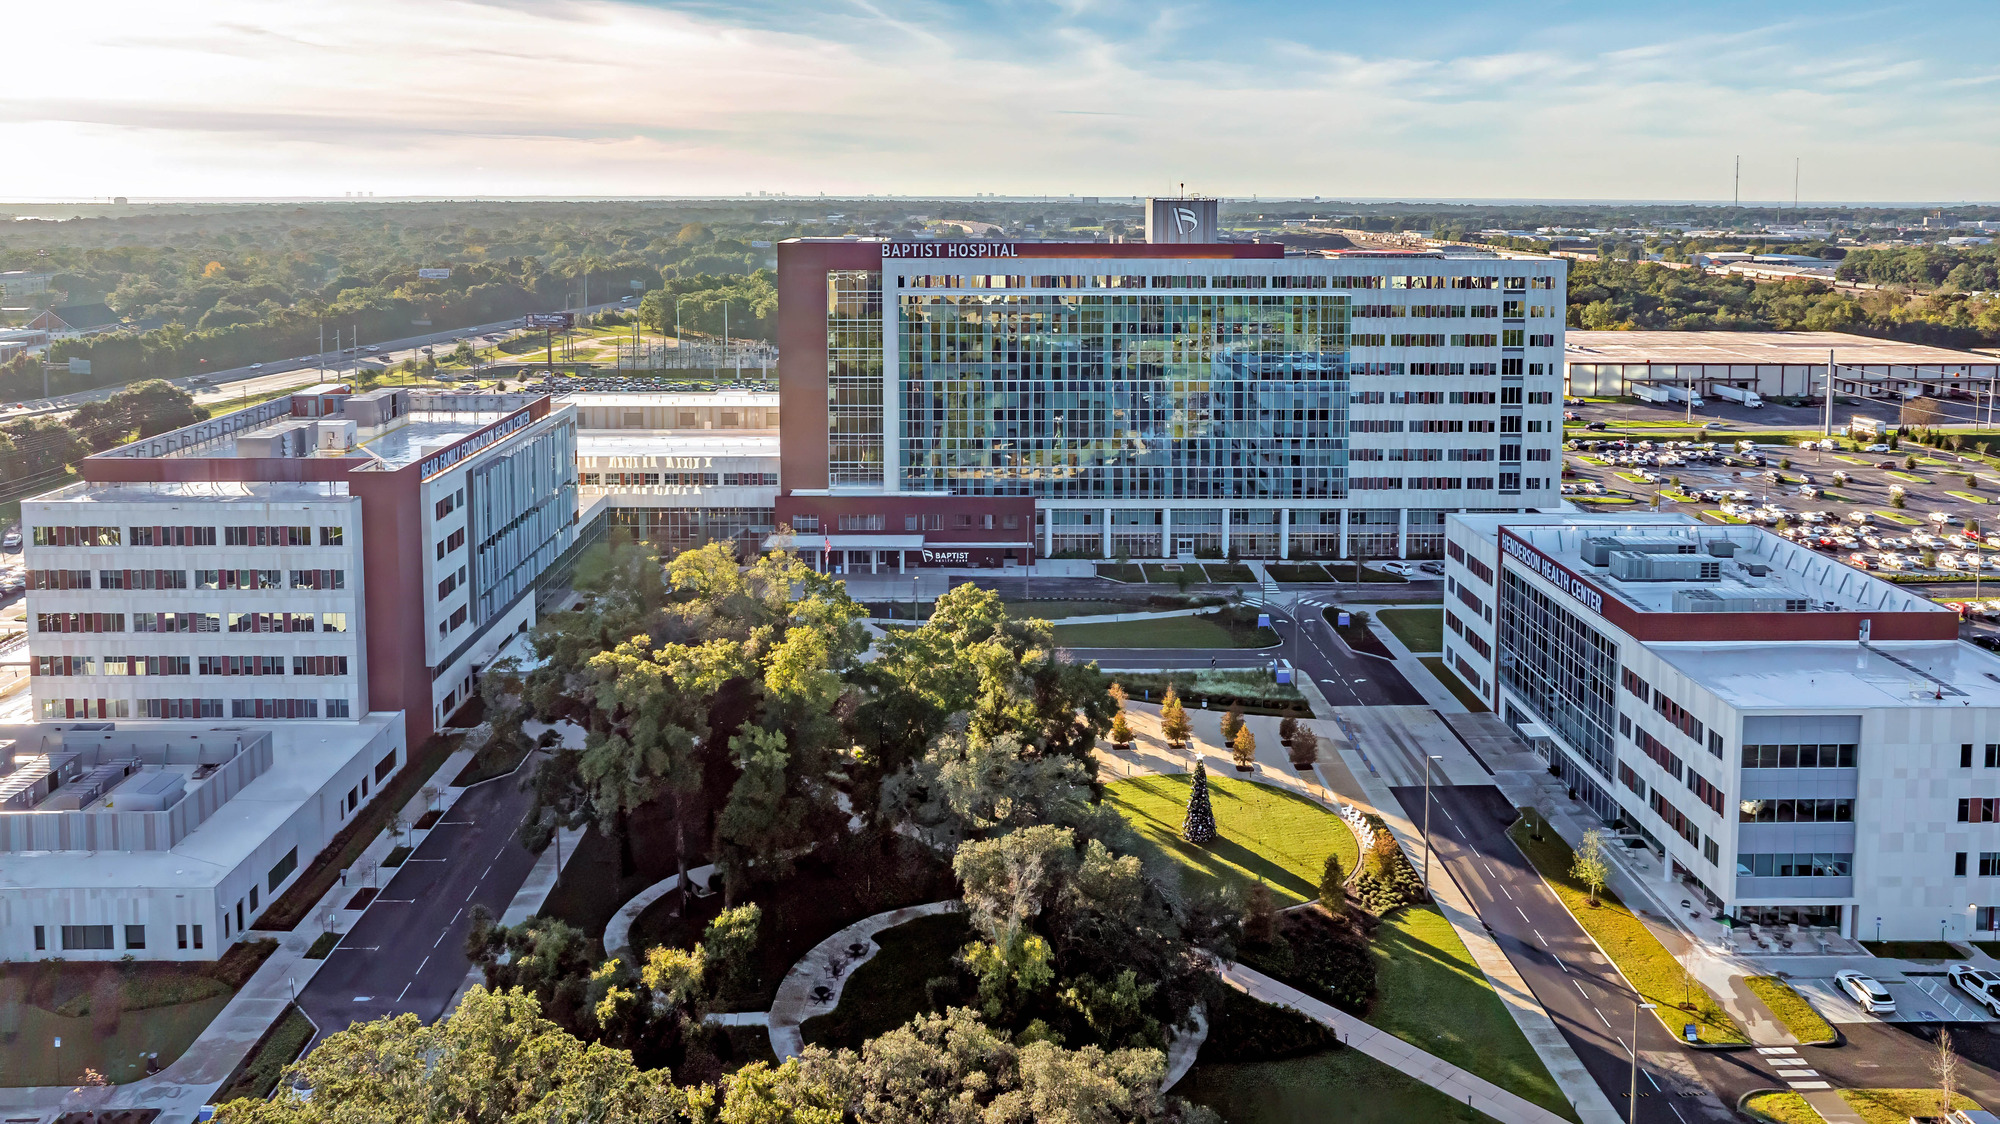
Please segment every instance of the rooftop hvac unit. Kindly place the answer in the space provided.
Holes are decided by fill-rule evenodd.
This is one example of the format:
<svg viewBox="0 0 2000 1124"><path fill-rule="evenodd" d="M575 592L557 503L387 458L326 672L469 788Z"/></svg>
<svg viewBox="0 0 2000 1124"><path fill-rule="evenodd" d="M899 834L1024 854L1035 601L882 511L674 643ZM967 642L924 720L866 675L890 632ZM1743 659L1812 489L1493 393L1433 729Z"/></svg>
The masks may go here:
<svg viewBox="0 0 2000 1124"><path fill-rule="evenodd" d="M1698 546L1693 540L1678 538L1625 538L1605 537L1585 539L1581 552L1583 558L1588 564L1601 567L1607 565L1607 558L1616 551L1661 555L1695 554Z"/></svg>
<svg viewBox="0 0 2000 1124"><path fill-rule="evenodd" d="M1681 613L1806 612L1811 606L1808 599L1752 590L1724 589L1683 589L1674 591L1673 612Z"/></svg>
<svg viewBox="0 0 2000 1124"><path fill-rule="evenodd" d="M1727 539L1713 539L1706 542L1705 546L1708 554L1715 557L1724 558L1733 558L1738 550L1739 544Z"/></svg>
<svg viewBox="0 0 2000 1124"><path fill-rule="evenodd" d="M334 419L319 422L317 428L317 449L323 452L335 452L351 450L355 445L357 430L356 422L348 419Z"/></svg>
<svg viewBox="0 0 2000 1124"><path fill-rule="evenodd" d="M1698 555L1652 554L1621 550L1609 553L1607 562L1613 579L1630 582L1719 581L1721 576L1721 562Z"/></svg>

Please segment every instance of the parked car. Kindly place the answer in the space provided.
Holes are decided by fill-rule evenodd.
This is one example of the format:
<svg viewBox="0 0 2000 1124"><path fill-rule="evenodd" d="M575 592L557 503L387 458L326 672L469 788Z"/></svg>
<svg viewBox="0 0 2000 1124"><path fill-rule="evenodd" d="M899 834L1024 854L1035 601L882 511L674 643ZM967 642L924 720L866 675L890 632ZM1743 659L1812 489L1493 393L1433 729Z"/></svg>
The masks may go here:
<svg viewBox="0 0 2000 1124"><path fill-rule="evenodd" d="M1865 452L1877 454L1892 452L1890 446L1878 443L1866 447Z"/></svg>
<svg viewBox="0 0 2000 1124"><path fill-rule="evenodd" d="M1952 983L1970 995L1996 1017L2000 1017L2000 974L1962 962L1953 966L1948 973Z"/></svg>
<svg viewBox="0 0 2000 1124"><path fill-rule="evenodd" d="M0 547L10 551L20 549L22 542L22 535L20 529L16 528L7 530L4 536L0 536Z"/></svg>
<svg viewBox="0 0 2000 1124"><path fill-rule="evenodd" d="M1585 428L1591 430L1604 430L1608 428L1607 423L1603 421L1593 421L1586 423Z"/></svg>
<svg viewBox="0 0 2000 1124"><path fill-rule="evenodd" d="M1836 984L1866 1012L1872 1014L1890 1014L1896 1011L1895 1001L1881 984L1872 977L1857 970L1847 969L1835 973Z"/></svg>
<svg viewBox="0 0 2000 1124"><path fill-rule="evenodd" d="M1378 568L1386 572L1406 577L1414 576L1418 572L1416 567L1408 563L1392 561L1380 563Z"/></svg>
<svg viewBox="0 0 2000 1124"><path fill-rule="evenodd" d="M252 363L246 368L252 371L261 371L263 366L261 363Z"/></svg>

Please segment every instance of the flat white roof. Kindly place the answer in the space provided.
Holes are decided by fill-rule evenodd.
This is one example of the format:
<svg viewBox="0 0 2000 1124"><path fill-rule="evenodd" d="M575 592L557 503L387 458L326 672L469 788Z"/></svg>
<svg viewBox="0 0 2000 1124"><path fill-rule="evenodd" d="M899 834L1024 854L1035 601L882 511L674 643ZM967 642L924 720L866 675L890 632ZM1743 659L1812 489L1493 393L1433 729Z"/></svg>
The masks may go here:
<svg viewBox="0 0 2000 1124"><path fill-rule="evenodd" d="M1704 644L1654 643L1647 649L1735 708L1796 711L1829 711L1895 707L2000 707L2000 657L1968 643L1952 641L1858 643L1831 641L1815 642Z"/></svg>
<svg viewBox="0 0 2000 1124"><path fill-rule="evenodd" d="M580 406L641 407L756 406L776 408L780 402L777 391L743 391L731 390L710 392L607 392L575 391L561 393L556 401Z"/></svg>
<svg viewBox="0 0 2000 1124"><path fill-rule="evenodd" d="M1832 332L1645 331L1599 331L1571 329L1565 335L1565 361L1570 363L1752 365L1825 365L1829 349L1841 365L1994 366L1994 357L1924 345Z"/></svg>
<svg viewBox="0 0 2000 1124"><path fill-rule="evenodd" d="M29 498L28 502L127 503L154 503L229 502L256 503L325 501L347 501L351 495L345 481L302 482L194 481L190 482L145 482L111 483L76 482L54 491Z"/></svg>
<svg viewBox="0 0 2000 1124"><path fill-rule="evenodd" d="M1873 612L1952 612L1933 602L1757 527L1701 525L1683 521L1645 519L1611 523L1571 521L1539 526L1517 525L1509 528L1513 534L1549 558L1590 579L1601 591L1644 613L1675 613L1675 594L1682 590L1710 590L1728 595L1742 591L1810 600L1810 611ZM1695 556L1719 563L1720 580L1622 580L1612 576L1611 567L1592 564L1584 555L1590 539L1684 539L1696 545ZM1709 545L1720 541L1734 544L1734 556L1711 555Z"/></svg>
<svg viewBox="0 0 2000 1124"><path fill-rule="evenodd" d="M234 723L200 727L184 722L116 722L120 736L183 738L195 732L251 729L272 735L272 766L225 803L169 851L64 851L19 852L0 855L0 892L11 890L146 887L150 888L203 887L215 885L282 827L306 802L314 798L355 757L392 734L401 721L401 712L376 712L353 722ZM301 866L314 856L300 854Z"/></svg>

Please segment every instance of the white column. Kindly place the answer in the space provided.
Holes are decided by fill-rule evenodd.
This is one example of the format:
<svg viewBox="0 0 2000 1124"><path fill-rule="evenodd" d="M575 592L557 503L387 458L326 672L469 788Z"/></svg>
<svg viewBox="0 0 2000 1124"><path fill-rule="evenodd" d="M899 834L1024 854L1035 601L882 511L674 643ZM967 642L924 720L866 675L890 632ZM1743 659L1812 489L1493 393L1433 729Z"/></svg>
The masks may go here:
<svg viewBox="0 0 2000 1124"><path fill-rule="evenodd" d="M1111 510L1108 506L1102 510L1102 558L1107 560L1114 557L1111 536Z"/></svg>
<svg viewBox="0 0 2000 1124"><path fill-rule="evenodd" d="M1408 508L1399 508L1398 513L1398 558L1407 558L1407 538Z"/></svg>
<svg viewBox="0 0 2000 1124"><path fill-rule="evenodd" d="M1221 510L1223 515L1220 547L1225 560L1229 553L1231 542L1231 509L1226 507Z"/></svg>
<svg viewBox="0 0 2000 1124"><path fill-rule="evenodd" d="M1044 510L1039 513L1042 521L1041 549L1040 553L1042 558L1048 558L1052 553L1052 512Z"/></svg>
<svg viewBox="0 0 2000 1124"><path fill-rule="evenodd" d="M1161 522L1162 558L1168 560L1174 559L1177 555L1173 543L1173 536L1172 509L1162 507L1161 512Z"/></svg>
<svg viewBox="0 0 2000 1124"><path fill-rule="evenodd" d="M1345 561L1348 557L1348 531L1349 509L1343 507L1340 511L1340 515L1338 539L1338 558Z"/></svg>
<svg viewBox="0 0 2000 1124"><path fill-rule="evenodd" d="M1279 555L1281 560L1289 560L1289 509L1279 508L1280 539L1279 548Z"/></svg>

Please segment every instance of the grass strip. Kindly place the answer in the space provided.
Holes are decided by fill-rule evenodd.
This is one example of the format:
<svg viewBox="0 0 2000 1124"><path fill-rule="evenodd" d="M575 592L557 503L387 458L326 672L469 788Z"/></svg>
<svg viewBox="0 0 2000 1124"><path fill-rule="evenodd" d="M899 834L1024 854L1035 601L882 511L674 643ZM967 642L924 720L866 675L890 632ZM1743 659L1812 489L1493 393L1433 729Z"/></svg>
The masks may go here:
<svg viewBox="0 0 2000 1124"><path fill-rule="evenodd" d="M1772 1091L1758 1093L1746 1099L1743 1106L1753 1117L1777 1124L1826 1124L1825 1120L1806 1100L1801 1093Z"/></svg>
<svg viewBox="0 0 2000 1124"><path fill-rule="evenodd" d="M339 933L329 931L321 933L304 955L304 959L324 960L337 945L341 937Z"/></svg>
<svg viewBox="0 0 2000 1124"><path fill-rule="evenodd" d="M1839 1095L1869 1124L1906 1124L1913 1118L1939 1116L1939 1092L1930 1088L1851 1088L1838 1090ZM1980 1107L1977 1102L1962 1094L1955 1094L1953 1101L1954 1109L1975 1109Z"/></svg>
<svg viewBox="0 0 2000 1124"><path fill-rule="evenodd" d="M1489 709L1483 699L1455 673L1447 666L1442 656L1420 656L1419 660L1470 712L1481 713Z"/></svg>
<svg viewBox="0 0 2000 1124"><path fill-rule="evenodd" d="M398 811L407 805L458 747L460 737L433 735L395 777L377 789L375 795L326 846L288 890L272 901L251 928L268 931L292 931L337 880L341 870L352 865Z"/></svg>
<svg viewBox="0 0 2000 1124"><path fill-rule="evenodd" d="M1542 840L1534 840L1524 817L1508 833L1559 898L1630 983L1649 1002L1657 1004L1655 1015L1678 1038L1686 1020L1693 1019L1700 1042L1711 1044L1747 1044L1749 1039L1708 991L1695 980L1637 915L1607 888L1599 894L1599 905L1591 907L1586 888L1569 874L1575 854L1553 829L1544 829Z"/></svg>
<svg viewBox="0 0 2000 1124"><path fill-rule="evenodd" d="M1431 653L1440 651L1443 646L1443 607L1403 608L1377 610L1377 618L1414 653Z"/></svg>
<svg viewBox="0 0 2000 1124"><path fill-rule="evenodd" d="M267 1099L282 1076L285 1067L298 1058L314 1034L313 1026L297 1007L293 1006L265 1033L250 1057L213 1097L215 1104L246 1098Z"/></svg>
<svg viewBox="0 0 2000 1124"><path fill-rule="evenodd" d="M1791 1034L1804 1044L1830 1043L1838 1038L1830 1023L1813 1008L1807 1000L1777 976L1750 976L1744 980L1750 991L1766 1005Z"/></svg>
<svg viewBox="0 0 2000 1124"><path fill-rule="evenodd" d="M1575 1119L1574 1111L1498 995L1494 991L1447 919L1432 906L1411 906L1395 910L1381 920L1369 948L1376 964L1377 999L1366 1021L1407 1042L1568 1119Z"/></svg>
<svg viewBox="0 0 2000 1124"><path fill-rule="evenodd" d="M1053 630L1056 643L1071 648L1266 648L1278 644L1281 638L1271 629L1252 627L1231 627L1217 620L1217 613L1201 616L1171 617L1136 621L1058 625Z"/></svg>
<svg viewBox="0 0 2000 1124"><path fill-rule="evenodd" d="M1874 514L1891 522L1906 526L1913 526L1922 523L1920 519L1899 512L1887 510L1878 510Z"/></svg>
<svg viewBox="0 0 2000 1124"><path fill-rule="evenodd" d="M1960 952L1948 942L1935 940L1905 940L1873 941L1865 940L1860 942L1873 956L1896 959L1957 960L1964 958Z"/></svg>
<svg viewBox="0 0 2000 1124"><path fill-rule="evenodd" d="M1267 566L1267 571L1274 580L1283 583L1305 582L1322 583L1332 580L1324 567L1315 563L1272 563Z"/></svg>
<svg viewBox="0 0 2000 1124"><path fill-rule="evenodd" d="M451 782L454 787L465 787L513 773L534 747L531 739L521 735L503 744L491 738L476 752L473 757Z"/></svg>
<svg viewBox="0 0 2000 1124"><path fill-rule="evenodd" d="M1984 505L1993 502L1985 497L1964 491L1948 490L1946 494L1966 502Z"/></svg>

